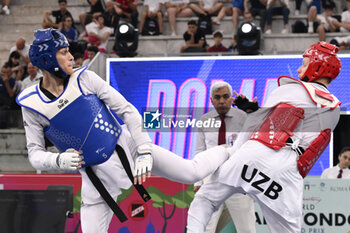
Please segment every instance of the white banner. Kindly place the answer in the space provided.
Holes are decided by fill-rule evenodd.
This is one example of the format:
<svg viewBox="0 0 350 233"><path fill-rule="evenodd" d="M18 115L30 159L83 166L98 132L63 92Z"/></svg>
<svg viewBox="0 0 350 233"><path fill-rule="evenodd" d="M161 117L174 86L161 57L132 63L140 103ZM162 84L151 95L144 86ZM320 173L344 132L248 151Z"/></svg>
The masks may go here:
<svg viewBox="0 0 350 233"><path fill-rule="evenodd" d="M350 180L330 179L324 179L308 177L304 180L303 209L303 223L301 233L350 233ZM256 203L255 207L257 220L256 229L258 233L270 233L259 207Z"/></svg>

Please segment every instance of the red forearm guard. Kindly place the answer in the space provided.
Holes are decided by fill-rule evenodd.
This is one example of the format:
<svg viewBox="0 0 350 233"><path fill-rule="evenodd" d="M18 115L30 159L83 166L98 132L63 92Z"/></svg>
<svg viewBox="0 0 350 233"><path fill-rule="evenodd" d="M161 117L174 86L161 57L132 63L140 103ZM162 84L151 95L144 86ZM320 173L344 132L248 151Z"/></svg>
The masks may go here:
<svg viewBox="0 0 350 233"><path fill-rule="evenodd" d="M304 111L302 108L298 108L292 105L282 103L277 105L266 119L261 125L258 131L253 134L250 140L256 140L260 142L269 147L277 150L285 146L288 138L293 135L293 132L297 125L300 120L304 118Z"/></svg>
<svg viewBox="0 0 350 233"><path fill-rule="evenodd" d="M321 155L330 142L331 136L331 129L327 128L328 129L323 130L319 135L309 146L302 155L299 156L298 164L298 168L300 173L303 178L307 175L315 163Z"/></svg>

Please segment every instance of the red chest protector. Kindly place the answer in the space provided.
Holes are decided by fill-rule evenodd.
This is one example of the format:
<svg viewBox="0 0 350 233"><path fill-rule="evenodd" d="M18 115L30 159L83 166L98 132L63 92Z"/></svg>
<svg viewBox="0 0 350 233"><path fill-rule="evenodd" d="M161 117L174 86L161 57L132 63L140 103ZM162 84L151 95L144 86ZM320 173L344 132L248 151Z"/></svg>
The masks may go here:
<svg viewBox="0 0 350 233"><path fill-rule="evenodd" d="M321 131L319 135L309 146L302 155L299 156L298 164L298 168L300 173L303 178L307 175L330 142L331 136L331 129L328 128ZM297 83L301 84L305 88L313 102L318 105L322 107L328 107L333 110L342 103L333 95L327 92L317 89L312 83L299 81L288 77L283 76L278 79L278 84L282 85L290 83Z"/></svg>
<svg viewBox="0 0 350 233"><path fill-rule="evenodd" d="M304 110L288 104L281 103L277 105L266 119L261 125L258 131L253 134L250 140L256 140L273 149L279 149L285 146L288 138L293 135L293 132L299 121L304 118ZM299 156L298 167L300 174L305 177L328 145L331 137L331 129L328 128L321 131L318 137L311 143L309 147L305 149L304 153ZM303 82L286 76L283 76L278 79L279 86L292 83L296 83L301 85L305 88L311 99L314 103L321 107L328 107L333 110L341 104L339 100L334 95L316 88L312 83Z"/></svg>
<svg viewBox="0 0 350 233"><path fill-rule="evenodd" d="M251 136L250 140L254 140L258 141L271 148L278 150L285 146L287 139L293 135L293 132L297 125L300 120L304 118L304 110L301 108L297 108L293 106L288 104L281 103L276 106L261 125L257 131Z"/></svg>

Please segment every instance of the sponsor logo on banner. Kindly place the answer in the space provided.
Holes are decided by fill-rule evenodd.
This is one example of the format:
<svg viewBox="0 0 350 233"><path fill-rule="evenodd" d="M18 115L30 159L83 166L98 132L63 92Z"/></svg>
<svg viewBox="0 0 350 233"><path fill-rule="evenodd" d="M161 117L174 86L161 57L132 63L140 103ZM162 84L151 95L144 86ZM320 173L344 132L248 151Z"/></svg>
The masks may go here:
<svg viewBox="0 0 350 233"><path fill-rule="evenodd" d="M134 220L142 220L146 217L147 213L147 207L144 203L140 202L134 202L132 203L131 204L129 210L131 218Z"/></svg>
<svg viewBox="0 0 350 233"><path fill-rule="evenodd" d="M326 191L326 184L323 182L321 182L319 187L320 189L320 191Z"/></svg>
<svg viewBox="0 0 350 233"><path fill-rule="evenodd" d="M318 187L314 184L313 184L305 182L304 185L304 190L307 191L312 189L316 187Z"/></svg>

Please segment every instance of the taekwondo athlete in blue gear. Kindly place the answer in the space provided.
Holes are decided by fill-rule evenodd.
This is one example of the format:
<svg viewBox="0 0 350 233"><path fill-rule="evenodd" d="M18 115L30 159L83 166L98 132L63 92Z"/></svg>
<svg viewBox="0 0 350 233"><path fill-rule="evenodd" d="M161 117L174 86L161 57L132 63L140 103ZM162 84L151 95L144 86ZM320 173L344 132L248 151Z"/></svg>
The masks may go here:
<svg viewBox="0 0 350 233"><path fill-rule="evenodd" d="M124 151L117 143L118 139L122 132L122 128L106 106L96 95L92 94L85 95L81 88L79 81L80 75L85 71L86 67L77 70L72 74L68 74L59 64L56 57L56 53L62 48L67 48L69 45L64 35L53 29L47 30L38 30L35 34L36 38L31 46L29 55L33 64L55 76L64 80L64 84L65 88L59 96L50 101L44 101L39 91L40 86L33 86L25 90L18 96L17 101L22 107L30 109L37 113L50 122L49 126L44 129L44 134L61 152L66 151L60 154L51 161L52 166L56 164L61 168L67 169L86 168L86 173L98 191L116 214L120 221L125 221L127 218L117 205L106 189L93 171L90 166L98 165L107 161L116 149L123 164L131 180L133 177L129 163ZM150 197L145 189L140 185L135 185L141 196L146 202Z"/></svg>
<svg viewBox="0 0 350 233"><path fill-rule="evenodd" d="M104 162L109 159L114 150L121 132L121 127L107 108L94 94L86 95L80 90L78 81L80 73L84 71L86 67L79 70L70 77L58 64L56 56L57 49L68 47L69 44L65 36L53 30L41 30L36 32L36 37L30 49L30 56L33 61L33 64L48 71L55 76L65 79L71 78L67 88L56 100L49 103L41 100L37 87L30 88L27 94L19 100L22 106L27 107L32 109L50 121L50 126L44 129L45 136L61 151L65 151L72 148L79 152L84 158L82 162L82 167L97 165ZM30 103L36 103L35 105Z"/></svg>
<svg viewBox="0 0 350 233"><path fill-rule="evenodd" d="M82 177L82 201L80 213L82 231L86 233L107 232L114 211L120 220L125 221L126 217L114 202L121 193L121 188L128 189L131 185L135 175L134 183L141 183L145 181L146 175L152 171L154 175L160 176L182 183L192 184L214 172L228 157L225 147L219 146L199 154L192 160L186 160L165 149L152 144L147 132L142 129L142 118L135 107L130 104L124 97L93 72L83 68L73 70L73 57L69 51L68 44L63 34L54 29L36 30L35 39L30 50L30 58L33 65L37 66L43 71L43 78L40 83L23 90L17 98L17 103L22 106L22 113L25 127L29 160L34 168L38 170L79 170ZM61 152L56 154L45 150L44 134L50 139ZM148 195L141 185L134 185L144 200L148 200ZM120 127L111 113L113 111L125 124ZM213 152L220 156L212 156Z"/></svg>

